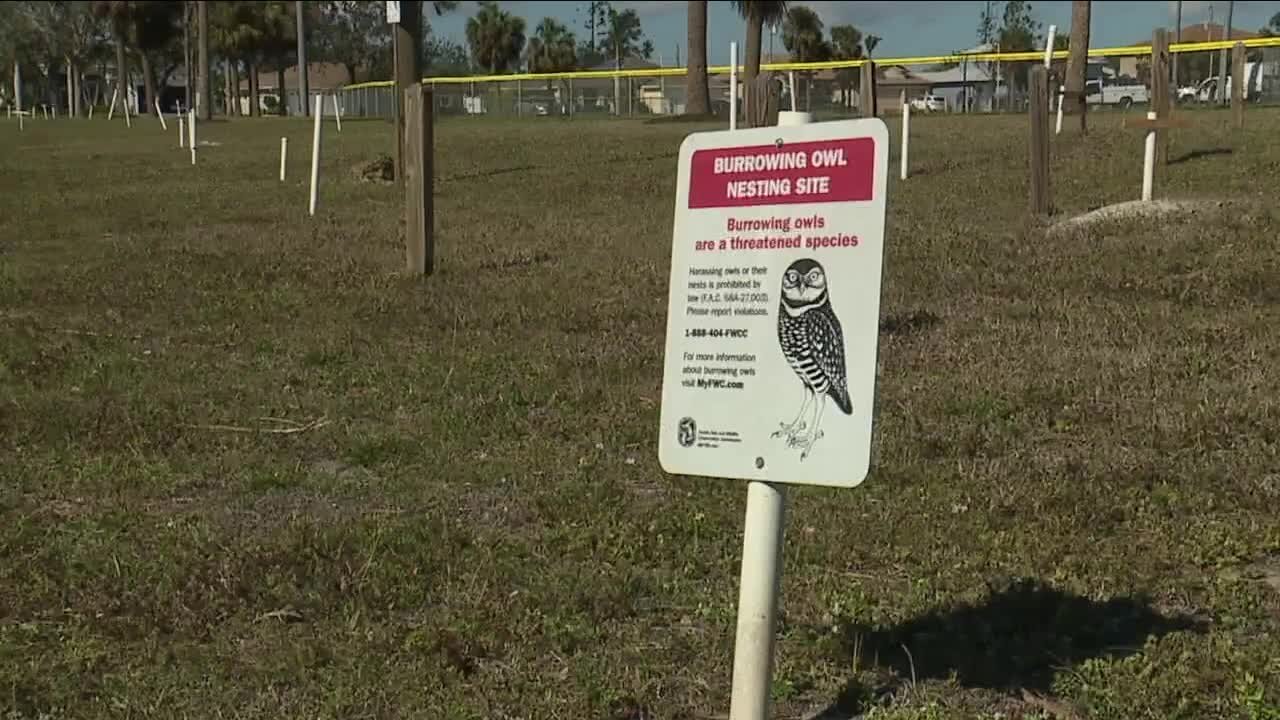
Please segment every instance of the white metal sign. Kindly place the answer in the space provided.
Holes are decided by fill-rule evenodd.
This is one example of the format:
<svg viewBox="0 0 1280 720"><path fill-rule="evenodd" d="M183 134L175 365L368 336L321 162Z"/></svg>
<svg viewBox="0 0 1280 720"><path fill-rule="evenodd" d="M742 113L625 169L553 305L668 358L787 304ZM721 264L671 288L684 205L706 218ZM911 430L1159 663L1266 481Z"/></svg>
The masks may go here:
<svg viewBox="0 0 1280 720"><path fill-rule="evenodd" d="M399 1L387 0L385 4L386 8L387 23L392 24L397 24L401 22L400 6L401 4Z"/></svg>
<svg viewBox="0 0 1280 720"><path fill-rule="evenodd" d="M659 444L660 463L670 473L787 483L851 487L863 482L869 469L886 205L888 131L879 118L692 134L681 145L677 185Z"/></svg>

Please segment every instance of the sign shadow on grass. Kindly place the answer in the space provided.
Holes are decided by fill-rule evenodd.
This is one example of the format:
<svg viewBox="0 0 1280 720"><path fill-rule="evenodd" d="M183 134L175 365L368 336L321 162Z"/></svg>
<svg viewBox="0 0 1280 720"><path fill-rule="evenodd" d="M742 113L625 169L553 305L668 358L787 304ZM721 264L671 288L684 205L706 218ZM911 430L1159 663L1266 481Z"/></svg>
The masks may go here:
<svg viewBox="0 0 1280 720"><path fill-rule="evenodd" d="M865 667L888 668L906 682L955 678L960 686L1014 693L1025 689L1046 694L1056 673L1090 659L1124 657L1138 652L1149 639L1183 631L1204 632L1205 620L1192 616L1170 616L1160 613L1143 597L1115 597L1101 602L1053 588L1039 580L1023 578L993 591L982 600L932 611L892 626L874 628L854 623L844 624L839 645L844 658ZM864 705L880 694L852 679L832 704L812 720L847 718L865 710Z"/></svg>
<svg viewBox="0 0 1280 720"><path fill-rule="evenodd" d="M1200 158L1227 155L1232 155L1233 151L1229 148L1216 147L1208 149L1199 149L1190 151L1169 161L1170 165L1180 164L1192 161Z"/></svg>

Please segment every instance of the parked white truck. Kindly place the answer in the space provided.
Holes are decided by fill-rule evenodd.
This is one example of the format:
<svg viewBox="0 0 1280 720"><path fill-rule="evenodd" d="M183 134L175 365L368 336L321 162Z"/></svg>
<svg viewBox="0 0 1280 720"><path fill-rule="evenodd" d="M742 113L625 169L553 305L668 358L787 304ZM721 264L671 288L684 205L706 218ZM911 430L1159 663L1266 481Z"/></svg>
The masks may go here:
<svg viewBox="0 0 1280 720"><path fill-rule="evenodd" d="M1194 102L1209 103L1218 100L1217 87L1218 77L1209 77L1195 85L1178 88L1177 97L1180 103ZM1263 96L1266 82L1264 82L1265 68L1263 63L1247 62L1244 69L1247 80L1244 90L1244 100L1260 102ZM1232 76L1228 75L1225 84L1226 97L1230 97L1232 90Z"/></svg>
<svg viewBox="0 0 1280 720"><path fill-rule="evenodd" d="M1149 92L1146 86L1134 79L1124 77L1112 78L1105 78L1086 81L1086 102L1095 105L1114 105L1124 109L1136 104L1146 104L1149 100Z"/></svg>

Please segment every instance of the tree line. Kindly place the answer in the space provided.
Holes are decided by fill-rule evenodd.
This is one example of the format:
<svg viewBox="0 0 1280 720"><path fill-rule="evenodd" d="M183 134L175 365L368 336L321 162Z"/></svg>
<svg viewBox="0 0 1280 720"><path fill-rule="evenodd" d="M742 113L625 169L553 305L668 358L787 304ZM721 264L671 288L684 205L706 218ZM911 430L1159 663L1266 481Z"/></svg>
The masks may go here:
<svg viewBox="0 0 1280 720"><path fill-rule="evenodd" d="M385 17L385 3L368 0L329 0L314 2L188 0L55 0L0 2L0 62L27 72L30 97L52 99L58 95L58 77L66 78L69 109L78 114L103 98L105 77L142 79L144 105L151 107L158 88L167 85L180 70L186 73L187 103L192 103L192 85L221 86L229 113L238 111L242 75L248 79L249 114L258 114L259 74L275 72L282 88L285 69L298 64L298 23L303 25L307 59L339 64L346 69L348 82L392 76L391 31ZM529 34L525 19L484 0L465 24L465 45L435 35L427 18L459 11L458 1L440 0L423 4L419 58L425 75L501 74L520 71L550 73L605 66L621 68L630 57L651 59L655 51L634 9L617 9L608 2L586 2L582 37L562 21L544 16ZM732 4L747 25L743 80L749 85L759 73L764 28L781 28L783 44L795 62L870 58L881 38L845 23L826 29L819 15L808 7L777 0L734 0ZM1027 0L987 3L979 18L977 41L1005 51L1033 50L1042 44L1041 28ZM688 114L710 112L707 66L707 1L689 0L687 22ZM1081 37L1076 19L1088 20L1087 0L1074 2L1072 35L1087 44L1087 24ZM1010 68L1009 81L1014 88L1025 87L1026 63ZM856 74L844 71L836 77L848 103ZM99 80L90 93L81 80L94 72ZM1264 29L1280 32L1280 14ZM1068 47L1065 34L1055 44Z"/></svg>

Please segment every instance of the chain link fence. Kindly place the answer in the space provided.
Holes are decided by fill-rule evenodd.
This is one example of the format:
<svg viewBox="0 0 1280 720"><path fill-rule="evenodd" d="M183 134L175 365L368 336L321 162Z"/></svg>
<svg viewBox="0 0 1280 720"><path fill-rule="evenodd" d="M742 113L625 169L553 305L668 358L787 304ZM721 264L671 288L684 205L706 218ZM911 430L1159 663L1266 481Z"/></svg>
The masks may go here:
<svg viewBox="0 0 1280 720"><path fill-rule="evenodd" d="M655 68L524 77L437 78L423 80L433 91L435 116L522 119L534 122L547 118L659 118L686 114L688 106L687 81L682 68ZM899 114L905 102L918 114L1025 112L1030 68L1045 61L1042 51L891 59L876 61L876 103L879 114ZM859 62L766 65L761 72L777 84L780 108L813 112L820 120L862 116ZM1151 61L1148 47L1125 47L1091 51L1087 68L1086 99L1092 111L1146 111L1151 93ZM1208 109L1230 103L1231 51L1218 43L1199 43L1176 47L1171 96L1181 109ZM1250 39L1246 65L1246 101L1256 105L1280 105L1280 40ZM395 110L394 88L387 82L358 84L335 92L345 117L391 118ZM727 66L709 69L708 84L712 113L727 120L730 106L730 76ZM1050 67L1058 83L1065 77L1066 51L1055 52ZM742 101L738 103L740 118L745 112Z"/></svg>

